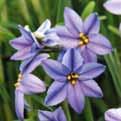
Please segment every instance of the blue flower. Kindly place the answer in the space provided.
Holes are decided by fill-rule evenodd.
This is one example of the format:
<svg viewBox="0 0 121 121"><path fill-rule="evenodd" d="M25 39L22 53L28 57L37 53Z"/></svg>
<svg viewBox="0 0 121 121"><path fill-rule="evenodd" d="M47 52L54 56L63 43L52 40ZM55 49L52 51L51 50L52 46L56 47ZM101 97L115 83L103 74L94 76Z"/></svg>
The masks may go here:
<svg viewBox="0 0 121 121"><path fill-rule="evenodd" d="M46 111L39 110L38 114L39 118L39 121L66 121L66 118L64 113L61 107L57 108L54 112Z"/></svg>
<svg viewBox="0 0 121 121"><path fill-rule="evenodd" d="M121 15L121 0L109 0L104 3L104 8L108 11L112 13L117 15Z"/></svg>
<svg viewBox="0 0 121 121"><path fill-rule="evenodd" d="M100 75L105 70L105 66L95 63L91 63L83 64L83 60L81 56L79 51L76 49L68 49L66 53L64 55L62 61L62 63L59 62L54 60L48 59L42 61L42 65L47 74L53 79L55 80L49 88L47 94L47 96L45 100L45 104L48 105L52 105L50 106L56 105L60 103L65 100L67 100L71 106L75 111L79 113L83 110L84 106L85 100L84 96L97 97L102 97L103 95L101 90L97 83L92 79Z"/></svg>
<svg viewBox="0 0 121 121"><path fill-rule="evenodd" d="M105 121L121 121L121 108L116 108L118 109L109 109L109 110L105 112Z"/></svg>
<svg viewBox="0 0 121 121"><path fill-rule="evenodd" d="M66 7L64 11L64 14L65 26L59 26L55 27L54 31L57 33L60 38L60 39L58 42L59 45L65 48L78 48L80 51L83 57L85 62L93 62L97 60L97 54L99 55L103 55L111 52L112 51L112 47L108 39L99 33L100 25L100 21L98 17L97 13L93 13L87 17L85 21L83 22L79 15L74 11L71 9Z"/></svg>
<svg viewBox="0 0 121 121"><path fill-rule="evenodd" d="M15 90L15 108L17 116L20 121L24 121L24 109L25 103L24 96L25 94L30 95L34 93L38 93L43 92L46 90L44 82L37 77L32 74L28 74L24 75L19 74L19 76L16 84L15 85L16 89Z"/></svg>
<svg viewBox="0 0 121 121"><path fill-rule="evenodd" d="M59 39L56 33L52 31L51 30L50 25L51 27L51 24L49 20L46 20L33 34L30 30L31 29L25 28L23 28L23 27L19 25L19 29L21 33L21 36L17 38L10 41L11 46L16 49L18 50L18 52L14 54L11 58L13 60L24 60L34 56L40 52L43 48L43 47L48 46L54 46L58 43L54 42L58 40L56 39Z"/></svg>

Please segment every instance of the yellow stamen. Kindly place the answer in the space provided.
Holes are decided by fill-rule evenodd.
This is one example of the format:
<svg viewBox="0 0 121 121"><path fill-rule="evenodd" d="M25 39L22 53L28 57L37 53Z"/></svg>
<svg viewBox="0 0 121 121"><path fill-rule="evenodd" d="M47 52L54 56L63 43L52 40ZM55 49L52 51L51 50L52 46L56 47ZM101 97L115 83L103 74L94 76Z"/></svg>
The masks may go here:
<svg viewBox="0 0 121 121"><path fill-rule="evenodd" d="M69 76L68 74L67 79L70 80L71 78L70 74Z"/></svg>
<svg viewBox="0 0 121 121"><path fill-rule="evenodd" d="M73 85L77 84L76 83L76 80L72 80L71 83Z"/></svg>
<svg viewBox="0 0 121 121"><path fill-rule="evenodd" d="M80 38L84 36L85 35L81 32L79 35Z"/></svg>
<svg viewBox="0 0 121 121"><path fill-rule="evenodd" d="M20 86L20 81L21 81L23 77L21 73L18 75L18 77L17 81L14 85L16 88Z"/></svg>
<svg viewBox="0 0 121 121"><path fill-rule="evenodd" d="M44 38L44 34L43 36L42 34L38 32L35 32L33 33L35 37L41 40Z"/></svg>
<svg viewBox="0 0 121 121"><path fill-rule="evenodd" d="M89 39L88 38L85 34L81 32L79 35L80 40L79 45L81 46L85 45L89 43Z"/></svg>
<svg viewBox="0 0 121 121"><path fill-rule="evenodd" d="M90 41L87 39L85 39L84 42L87 43Z"/></svg>
<svg viewBox="0 0 121 121"><path fill-rule="evenodd" d="M79 45L83 46L81 45L84 45L83 41L81 41L80 40Z"/></svg>
<svg viewBox="0 0 121 121"><path fill-rule="evenodd" d="M75 85L78 79L79 75L75 73L69 73L71 74L67 75L67 80L73 85Z"/></svg>
<svg viewBox="0 0 121 121"><path fill-rule="evenodd" d="M20 86L20 83L18 82L13 85L16 87L16 88Z"/></svg>

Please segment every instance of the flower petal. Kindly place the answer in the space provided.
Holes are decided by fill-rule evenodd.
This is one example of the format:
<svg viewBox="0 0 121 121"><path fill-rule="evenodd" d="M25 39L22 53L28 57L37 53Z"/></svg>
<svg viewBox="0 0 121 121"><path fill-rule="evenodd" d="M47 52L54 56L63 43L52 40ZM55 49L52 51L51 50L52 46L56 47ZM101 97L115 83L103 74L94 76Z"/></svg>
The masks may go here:
<svg viewBox="0 0 121 121"><path fill-rule="evenodd" d="M14 54L11 58L11 60L24 60L29 58L35 55L37 53L35 52L31 52L31 47L27 47L25 48L21 50L20 50Z"/></svg>
<svg viewBox="0 0 121 121"><path fill-rule="evenodd" d="M60 38L58 37L56 33L52 33L52 32L48 34L47 33L44 39L43 40L43 44L47 46L52 46L50 47L57 45L58 42Z"/></svg>
<svg viewBox="0 0 121 121"><path fill-rule="evenodd" d="M93 52L97 54L102 55L110 53L112 51L112 47L111 44L108 39L100 34L91 34L89 35L90 43L88 44L88 48Z"/></svg>
<svg viewBox="0 0 121 121"><path fill-rule="evenodd" d="M67 97L68 101L71 106L77 113L81 113L84 107L84 96L82 92L81 87L78 81L77 84L73 86L73 85L69 83L68 86L68 90Z"/></svg>
<svg viewBox="0 0 121 121"><path fill-rule="evenodd" d="M64 112L60 106L59 108L58 108L54 111L54 115L55 121L66 121L66 118Z"/></svg>
<svg viewBox="0 0 121 121"><path fill-rule="evenodd" d="M24 121L24 95L21 91L17 90L15 90L15 106L16 114L18 118L20 121Z"/></svg>
<svg viewBox="0 0 121 121"><path fill-rule="evenodd" d="M96 77L103 73L105 69L105 66L101 64L95 63L88 63L84 65L83 66L80 71L80 78L79 76L80 80L91 79Z"/></svg>
<svg viewBox="0 0 121 121"><path fill-rule="evenodd" d="M67 83L64 83L56 81L54 82L53 83L50 87L47 93L47 97L45 99L45 104L51 106L56 105L60 103L65 100L67 92Z"/></svg>
<svg viewBox="0 0 121 121"><path fill-rule="evenodd" d="M42 61L48 58L49 56L50 55L46 54L42 53L44 54L37 55L31 58L24 60L20 66L20 71L25 74L26 73L31 73L36 67L40 65Z"/></svg>
<svg viewBox="0 0 121 121"><path fill-rule="evenodd" d="M75 49L68 49L64 55L62 60L62 64L63 64L73 72L74 71L81 66L83 62L83 58L82 58L80 53L79 50Z"/></svg>
<svg viewBox="0 0 121 121"><path fill-rule="evenodd" d="M79 33L82 32L83 32L83 23L80 17L75 11L70 8L66 7L64 11L64 15L65 25L70 32L74 35L78 37L79 37Z"/></svg>
<svg viewBox="0 0 121 121"><path fill-rule="evenodd" d="M39 110L38 113L39 121L51 121L52 119L53 113L48 111L43 111Z"/></svg>
<svg viewBox="0 0 121 121"><path fill-rule="evenodd" d="M97 62L97 55L88 48L86 46L84 49L80 49L82 56L84 59L85 64L86 63L93 62Z"/></svg>
<svg viewBox="0 0 121 121"><path fill-rule="evenodd" d="M59 62L62 62L63 57L66 51L65 49L62 49L59 54L59 55L57 59Z"/></svg>
<svg viewBox="0 0 121 121"><path fill-rule="evenodd" d="M27 30L23 27L20 25L18 26L20 31L22 35L22 37L23 35L27 42L28 40L28 43L33 43L34 41L32 36L31 31Z"/></svg>
<svg viewBox="0 0 121 121"><path fill-rule="evenodd" d="M25 74L27 75L23 75L23 79L21 80L21 84L23 87L24 88L28 91L26 93L28 94L28 92L31 93L37 93L44 92L46 90L44 82L37 77L31 74Z"/></svg>
<svg viewBox="0 0 121 121"><path fill-rule="evenodd" d="M121 119L121 108L117 108L117 110L115 107L114 109L110 109L105 112L105 120L108 121L120 121Z"/></svg>
<svg viewBox="0 0 121 121"><path fill-rule="evenodd" d="M37 30L36 32L40 32L41 34L45 34L45 32L46 32L50 29L51 25L51 23L49 19L48 19L46 20L45 20Z"/></svg>
<svg viewBox="0 0 121 121"><path fill-rule="evenodd" d="M72 35L72 33L68 31L68 29L64 26L56 26L53 30L56 32L59 37L69 40L70 39L77 39L77 36Z"/></svg>
<svg viewBox="0 0 121 121"><path fill-rule="evenodd" d="M32 45L31 44L31 43L28 42L24 37L25 36L19 36L21 37L17 37L17 38L10 41L10 45L14 48L18 50L25 48Z"/></svg>
<svg viewBox="0 0 121 121"><path fill-rule="evenodd" d="M84 23L84 28L85 34L89 35L87 34L91 33L98 33L100 28L100 21L98 17L97 13L93 13L89 15L86 19Z"/></svg>
<svg viewBox="0 0 121 121"><path fill-rule="evenodd" d="M83 90L85 96L94 97L102 97L103 95L103 94L100 88L97 83L93 80L89 80L87 81L82 81L80 82L82 90Z"/></svg>
<svg viewBox="0 0 121 121"><path fill-rule="evenodd" d="M60 62L49 59L42 61L42 65L47 74L52 78L58 81L65 81L66 80L66 76L69 72L69 69L67 67L60 63Z"/></svg>
<svg viewBox="0 0 121 121"><path fill-rule="evenodd" d="M105 2L104 5L103 5L106 10L112 13L117 15L121 15L121 1L119 0L109 0Z"/></svg>

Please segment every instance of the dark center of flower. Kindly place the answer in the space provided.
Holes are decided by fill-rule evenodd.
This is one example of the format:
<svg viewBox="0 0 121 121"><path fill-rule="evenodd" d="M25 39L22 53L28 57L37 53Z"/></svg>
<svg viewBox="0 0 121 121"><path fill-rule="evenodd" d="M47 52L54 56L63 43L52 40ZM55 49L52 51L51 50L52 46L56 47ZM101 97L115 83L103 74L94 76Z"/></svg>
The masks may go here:
<svg viewBox="0 0 121 121"><path fill-rule="evenodd" d="M42 34L38 32L35 32L33 33L39 43L41 43L44 38L44 34L43 36Z"/></svg>
<svg viewBox="0 0 121 121"><path fill-rule="evenodd" d="M21 73L20 75L19 73L17 81L15 84L16 89L18 86L19 88L20 82L21 81L23 77Z"/></svg>
<svg viewBox="0 0 121 121"><path fill-rule="evenodd" d="M88 36L81 32L79 35L79 39L80 39L79 45L84 46L82 45L87 45L89 43L89 39Z"/></svg>
<svg viewBox="0 0 121 121"><path fill-rule="evenodd" d="M67 80L73 85L75 85L78 79L79 75L76 73L73 72L67 75Z"/></svg>

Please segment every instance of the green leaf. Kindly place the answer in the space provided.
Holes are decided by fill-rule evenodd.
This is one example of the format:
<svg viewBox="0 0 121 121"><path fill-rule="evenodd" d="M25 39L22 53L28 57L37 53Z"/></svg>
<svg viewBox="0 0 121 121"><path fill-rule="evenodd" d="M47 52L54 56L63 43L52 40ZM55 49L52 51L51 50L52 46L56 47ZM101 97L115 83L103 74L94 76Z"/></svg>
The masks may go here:
<svg viewBox="0 0 121 121"><path fill-rule="evenodd" d="M118 31L120 30L115 27L111 25L109 25L108 28L110 31L116 35L121 37L121 33Z"/></svg>
<svg viewBox="0 0 121 121"><path fill-rule="evenodd" d="M110 73L111 73L113 80L114 85L116 90L119 97L120 99L121 97L121 73L120 75L121 71L121 64L118 54L117 50L116 49L112 52L114 53L108 54L110 55L105 56L105 59L108 65Z"/></svg>
<svg viewBox="0 0 121 121"><path fill-rule="evenodd" d="M92 112L92 108L90 102L91 101L87 98L86 97L86 102L84 110L84 117L85 121L94 121Z"/></svg>
<svg viewBox="0 0 121 121"><path fill-rule="evenodd" d="M90 1L87 5L83 11L81 16L82 16L83 19L85 19L88 15L94 11L95 5L96 5L94 1Z"/></svg>

